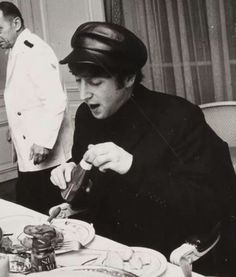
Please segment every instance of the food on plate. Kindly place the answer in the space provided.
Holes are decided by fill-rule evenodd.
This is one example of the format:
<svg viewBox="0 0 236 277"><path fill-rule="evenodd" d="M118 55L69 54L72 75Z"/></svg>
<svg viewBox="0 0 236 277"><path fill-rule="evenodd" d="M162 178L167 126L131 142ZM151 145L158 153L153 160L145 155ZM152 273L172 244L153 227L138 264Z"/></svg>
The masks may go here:
<svg viewBox="0 0 236 277"><path fill-rule="evenodd" d="M55 248L59 248L62 244L64 240L64 237L62 232L58 230L57 230L52 226L46 224L42 224L40 225L26 225L24 228L24 232L19 235L15 235L3 236L1 241L0 242L0 253L21 253L31 249L32 247L33 242L33 238L34 238L46 245L51 243L51 246ZM15 239L13 237L17 237L17 240Z"/></svg>
<svg viewBox="0 0 236 277"><path fill-rule="evenodd" d="M24 227L24 233L29 236L25 236L21 241L22 245L23 245L28 249L32 248L33 239L36 239L46 245L51 244L54 248L58 247L56 246L63 243L64 237L62 233L54 228L53 226L45 224L40 224L42 225L28 225Z"/></svg>
<svg viewBox="0 0 236 277"><path fill-rule="evenodd" d="M42 225L28 225L24 227L24 233L38 239L43 240L49 240L55 238L56 234L56 232L55 228L50 225L44 224L40 224Z"/></svg>
<svg viewBox="0 0 236 277"><path fill-rule="evenodd" d="M2 239L0 246L0 253L6 253L4 254L11 253L16 253L24 251L24 249L21 245L17 245L13 244L13 242L9 236L4 236Z"/></svg>
<svg viewBox="0 0 236 277"><path fill-rule="evenodd" d="M23 254L8 254L9 260L9 271L15 273L21 273L25 274L30 272L31 268L30 258L30 254L25 253Z"/></svg>
<svg viewBox="0 0 236 277"><path fill-rule="evenodd" d="M140 270L143 268L143 262L140 256L139 254L138 256L138 254L134 252L134 253L129 261L129 264L131 269Z"/></svg>
<svg viewBox="0 0 236 277"><path fill-rule="evenodd" d="M13 244L11 240L8 236L4 237L3 237L1 242L0 251L2 253L10 252L10 251L12 248Z"/></svg>

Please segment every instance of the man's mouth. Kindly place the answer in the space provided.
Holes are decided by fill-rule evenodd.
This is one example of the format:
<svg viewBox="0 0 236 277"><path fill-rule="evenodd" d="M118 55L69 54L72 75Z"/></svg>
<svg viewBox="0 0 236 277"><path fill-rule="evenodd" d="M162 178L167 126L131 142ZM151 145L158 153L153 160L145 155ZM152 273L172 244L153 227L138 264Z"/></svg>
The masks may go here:
<svg viewBox="0 0 236 277"><path fill-rule="evenodd" d="M0 41L0 47L2 48L6 48L6 44L5 41Z"/></svg>
<svg viewBox="0 0 236 277"><path fill-rule="evenodd" d="M101 105L97 104L89 104L89 108L92 110L95 110Z"/></svg>

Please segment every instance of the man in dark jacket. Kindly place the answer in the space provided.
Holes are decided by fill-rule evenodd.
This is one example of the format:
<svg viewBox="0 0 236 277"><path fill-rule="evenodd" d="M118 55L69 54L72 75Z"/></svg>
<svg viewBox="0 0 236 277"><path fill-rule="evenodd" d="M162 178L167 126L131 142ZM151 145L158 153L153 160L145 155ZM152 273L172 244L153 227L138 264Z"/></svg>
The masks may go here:
<svg viewBox="0 0 236 277"><path fill-rule="evenodd" d="M80 192L78 206L86 206L88 210L87 220L93 222L97 234L105 236L128 245L149 247L157 250L168 256L172 250L180 245L189 235L208 233L232 209L230 200L234 194L235 176L230 158L227 144L219 138L207 124L199 107L181 98L149 90L140 84L141 76L140 71L147 58L146 46L132 33L119 25L97 22L89 22L80 26L73 35L71 43L74 50L61 63L68 64L71 71L76 77L79 86L80 96L83 101L76 113L74 139L71 162L52 170L51 181L62 189L66 189L66 184L70 179L71 171L82 158L94 166L91 172L92 188L88 191Z"/></svg>

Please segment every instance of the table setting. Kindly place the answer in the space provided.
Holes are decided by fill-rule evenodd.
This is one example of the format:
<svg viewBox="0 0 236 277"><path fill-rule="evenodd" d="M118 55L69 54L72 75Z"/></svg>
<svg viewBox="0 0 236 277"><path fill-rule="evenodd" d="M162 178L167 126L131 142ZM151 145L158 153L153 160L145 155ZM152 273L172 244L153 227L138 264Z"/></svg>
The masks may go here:
<svg viewBox="0 0 236 277"><path fill-rule="evenodd" d="M27 274L29 277L44 277L65 276L72 277L76 276L85 277L101 276L138 277L183 277L184 275L180 267L168 262L164 255L157 251L149 248L127 246L98 235L92 224L83 221L67 218L63 219L52 216L51 218L32 210L8 201L0 199L0 229L1 227L0 267L1 277L21 277ZM34 252L35 242L35 237L44 252ZM196 273L192 273L192 277L202 277L202 275ZM45 238L49 239L50 245L45 244ZM6 268L11 269L8 273Z"/></svg>

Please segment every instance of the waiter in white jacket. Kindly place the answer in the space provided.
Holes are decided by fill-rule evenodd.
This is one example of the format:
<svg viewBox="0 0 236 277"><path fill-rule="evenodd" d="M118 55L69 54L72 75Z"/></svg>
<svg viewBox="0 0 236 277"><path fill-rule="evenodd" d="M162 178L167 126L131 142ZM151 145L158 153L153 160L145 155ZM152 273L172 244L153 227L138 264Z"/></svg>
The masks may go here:
<svg viewBox="0 0 236 277"><path fill-rule="evenodd" d="M9 55L7 67L7 73L4 97L12 141L15 148L18 162L19 175L16 187L16 198L17 202L26 206L42 212L47 212L50 207L62 201L60 194L50 182L50 172L52 168L70 159L72 135L69 119L66 115L66 107L67 99L60 82L58 61L52 49L44 41L24 27L24 22L20 12L16 6L9 2L4 1L0 3L0 47L3 49L9 49Z"/></svg>

